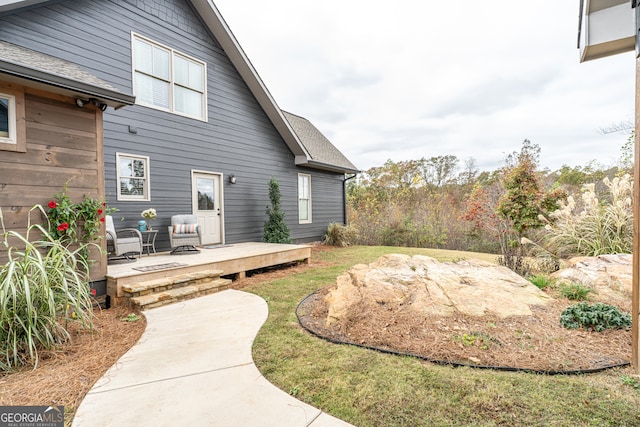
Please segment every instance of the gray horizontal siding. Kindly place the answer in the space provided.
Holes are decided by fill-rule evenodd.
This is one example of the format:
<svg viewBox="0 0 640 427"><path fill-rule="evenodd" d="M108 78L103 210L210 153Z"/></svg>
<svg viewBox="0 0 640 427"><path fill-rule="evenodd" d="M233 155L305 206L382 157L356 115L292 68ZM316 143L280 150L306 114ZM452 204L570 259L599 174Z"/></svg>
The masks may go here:
<svg viewBox="0 0 640 427"><path fill-rule="evenodd" d="M297 186L295 190L296 194L296 214L295 223L292 228L292 234L295 238L295 242L305 242L321 240L325 233L329 224L333 222L344 223L343 194L343 176L321 171L308 169L302 169L296 172L304 173L311 175L312 219L312 223L308 224L299 224L297 214ZM297 173L296 174L296 184L297 182Z"/></svg>
<svg viewBox="0 0 640 427"><path fill-rule="evenodd" d="M67 0L0 16L0 39L46 53L76 63L124 92L131 93L131 31L135 32L201 60L207 62L208 123L136 105L116 111L109 109L104 113L105 191L109 204L119 210L114 214L117 228L135 226L140 219L140 211L150 207L156 208L160 217L153 223L160 231L156 244L160 250L169 247L166 229L172 215L191 211L191 170L202 170L224 174L225 231L227 243L261 240L268 197L268 183L272 175L280 182L282 204L294 241L318 240L324 233L328 223L343 220L342 201L342 175L297 168L292 154L216 41L202 24L188 2L179 0L111 0L91 1ZM117 202L115 152L150 156L151 202ZM313 224L298 224L297 207L297 172L311 173L312 177ZM226 179L230 173L236 175L238 183L232 186ZM129 127L136 127L137 133L129 133Z"/></svg>

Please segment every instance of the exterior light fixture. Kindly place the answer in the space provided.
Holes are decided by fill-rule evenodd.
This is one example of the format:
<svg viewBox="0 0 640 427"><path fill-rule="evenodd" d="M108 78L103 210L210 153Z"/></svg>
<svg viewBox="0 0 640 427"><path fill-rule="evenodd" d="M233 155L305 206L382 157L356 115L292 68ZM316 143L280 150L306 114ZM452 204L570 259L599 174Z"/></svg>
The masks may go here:
<svg viewBox="0 0 640 427"><path fill-rule="evenodd" d="M84 106L88 104L92 104L96 107L100 109L101 111L105 111L107 108L107 104L103 103L102 103L98 100L94 98L87 99L85 100L80 98L76 98L75 101L77 107L80 108L84 108Z"/></svg>
<svg viewBox="0 0 640 427"><path fill-rule="evenodd" d="M229 182L232 184L236 184L236 176L233 174L232 173L229 177Z"/></svg>

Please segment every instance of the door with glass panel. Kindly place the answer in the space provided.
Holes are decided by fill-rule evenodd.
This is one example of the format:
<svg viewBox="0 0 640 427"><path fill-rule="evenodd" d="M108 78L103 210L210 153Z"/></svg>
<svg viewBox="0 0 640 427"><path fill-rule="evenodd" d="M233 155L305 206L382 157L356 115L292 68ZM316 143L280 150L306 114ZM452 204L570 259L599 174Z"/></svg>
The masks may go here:
<svg viewBox="0 0 640 427"><path fill-rule="evenodd" d="M202 237L202 244L218 244L222 243L222 197L221 176L217 174L201 172L192 172L193 199L193 212L197 217Z"/></svg>

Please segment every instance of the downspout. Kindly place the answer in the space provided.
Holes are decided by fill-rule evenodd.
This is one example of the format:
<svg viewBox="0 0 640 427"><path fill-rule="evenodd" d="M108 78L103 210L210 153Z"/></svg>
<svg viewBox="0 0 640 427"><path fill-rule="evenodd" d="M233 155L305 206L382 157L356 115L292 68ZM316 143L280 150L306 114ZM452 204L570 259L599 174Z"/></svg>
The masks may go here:
<svg viewBox="0 0 640 427"><path fill-rule="evenodd" d="M352 176L344 178L343 181L343 222L346 227L347 223L347 192L346 187L347 181L351 180L357 176L357 173L354 173Z"/></svg>

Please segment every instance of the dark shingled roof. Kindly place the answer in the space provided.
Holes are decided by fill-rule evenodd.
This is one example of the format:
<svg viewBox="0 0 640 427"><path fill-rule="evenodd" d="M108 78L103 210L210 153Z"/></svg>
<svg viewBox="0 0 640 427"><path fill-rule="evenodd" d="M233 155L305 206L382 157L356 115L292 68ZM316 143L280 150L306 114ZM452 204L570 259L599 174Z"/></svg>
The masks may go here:
<svg viewBox="0 0 640 427"><path fill-rule="evenodd" d="M17 77L57 87L69 91L79 93L98 98L114 107L133 104L135 97L125 94L97 77L82 69L76 64L26 48L6 42L0 40L0 73L5 73Z"/></svg>
<svg viewBox="0 0 640 427"><path fill-rule="evenodd" d="M339 170L345 173L357 173L358 169L308 120L302 117L283 111L285 117L311 157L310 163L317 167L327 166L325 168L331 170Z"/></svg>

